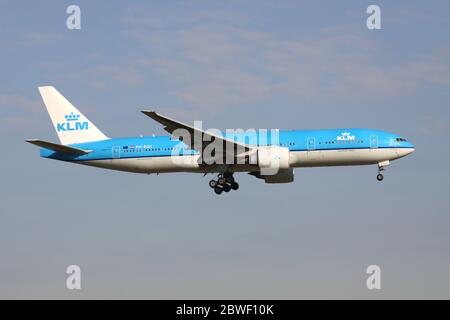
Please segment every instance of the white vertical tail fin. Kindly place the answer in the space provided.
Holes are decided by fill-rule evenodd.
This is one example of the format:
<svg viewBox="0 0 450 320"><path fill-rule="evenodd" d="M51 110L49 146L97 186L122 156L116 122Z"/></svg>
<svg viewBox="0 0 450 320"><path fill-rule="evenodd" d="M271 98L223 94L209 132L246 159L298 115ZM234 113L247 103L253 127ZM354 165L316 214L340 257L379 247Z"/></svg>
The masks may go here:
<svg viewBox="0 0 450 320"><path fill-rule="evenodd" d="M44 86L38 88L59 138L61 143L64 145L103 140L109 139L103 133L80 112L62 95L52 86Z"/></svg>

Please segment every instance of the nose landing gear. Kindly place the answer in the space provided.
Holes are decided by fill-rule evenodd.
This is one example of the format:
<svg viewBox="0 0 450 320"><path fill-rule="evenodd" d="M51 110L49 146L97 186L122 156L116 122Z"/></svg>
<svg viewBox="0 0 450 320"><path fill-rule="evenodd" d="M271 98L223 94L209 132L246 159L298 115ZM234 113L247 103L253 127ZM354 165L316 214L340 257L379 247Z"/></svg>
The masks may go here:
<svg viewBox="0 0 450 320"><path fill-rule="evenodd" d="M377 180L381 182L382 180L383 182L384 177L382 173L382 171L384 171L386 166L390 165L389 160L386 161L380 162L378 164L378 171Z"/></svg>
<svg viewBox="0 0 450 320"><path fill-rule="evenodd" d="M237 190L239 189L239 185L235 180L232 174L232 173L222 173L218 175L217 180L213 179L209 181L209 186L214 189L214 192L219 195L223 192L229 192L232 190Z"/></svg>

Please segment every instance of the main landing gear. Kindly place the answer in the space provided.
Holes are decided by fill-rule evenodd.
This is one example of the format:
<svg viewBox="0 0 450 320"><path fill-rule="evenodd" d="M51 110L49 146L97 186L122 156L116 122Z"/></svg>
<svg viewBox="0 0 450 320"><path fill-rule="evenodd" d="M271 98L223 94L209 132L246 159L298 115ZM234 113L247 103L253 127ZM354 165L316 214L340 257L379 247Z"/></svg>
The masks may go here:
<svg viewBox="0 0 450 320"><path fill-rule="evenodd" d="M217 180L213 179L209 181L209 186L214 189L214 192L219 195L223 192L228 192L232 190L237 190L239 189L239 185L235 180L232 174L232 173L222 173L218 175Z"/></svg>
<svg viewBox="0 0 450 320"><path fill-rule="evenodd" d="M381 172L385 170L385 167L389 165L389 161L378 162L378 171L377 180L381 182L384 178L383 174Z"/></svg>

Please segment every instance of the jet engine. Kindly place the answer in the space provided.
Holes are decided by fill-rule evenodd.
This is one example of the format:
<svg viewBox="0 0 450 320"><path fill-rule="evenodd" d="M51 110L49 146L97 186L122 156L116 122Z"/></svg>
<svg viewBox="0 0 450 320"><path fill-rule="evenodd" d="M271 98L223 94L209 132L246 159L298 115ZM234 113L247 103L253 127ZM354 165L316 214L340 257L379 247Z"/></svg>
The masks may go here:
<svg viewBox="0 0 450 320"><path fill-rule="evenodd" d="M261 171L263 175L267 175L276 174L280 170L286 169L290 168L289 161L290 154L289 153L289 149L287 148L275 146L266 146L262 147L258 147L256 151L251 155L250 160L252 164L257 164ZM267 171L266 173L263 171Z"/></svg>
<svg viewBox="0 0 450 320"><path fill-rule="evenodd" d="M266 180L265 181L265 183L273 184L278 183L289 183L294 181L294 172L293 168L288 168L290 169L282 169L278 171L278 173L271 175L263 175L259 172L252 172L248 174L254 175L257 178Z"/></svg>

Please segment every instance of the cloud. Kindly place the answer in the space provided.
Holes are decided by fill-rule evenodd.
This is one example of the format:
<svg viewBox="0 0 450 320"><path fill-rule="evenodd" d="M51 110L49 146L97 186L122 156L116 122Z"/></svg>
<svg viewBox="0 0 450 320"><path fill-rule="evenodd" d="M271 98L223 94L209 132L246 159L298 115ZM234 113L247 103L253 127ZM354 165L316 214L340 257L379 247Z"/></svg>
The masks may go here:
<svg viewBox="0 0 450 320"><path fill-rule="evenodd" d="M23 96L12 94L4 94L0 93L0 128L2 129L9 130L18 128L22 128L32 123L42 112L42 106L40 102Z"/></svg>
<svg viewBox="0 0 450 320"><path fill-rule="evenodd" d="M35 113L40 111L41 107L39 102L35 100L20 95L10 94L4 94L0 93L0 108L2 111L2 115L5 110L9 110L18 109L26 112Z"/></svg>
<svg viewBox="0 0 450 320"><path fill-rule="evenodd" d="M162 23L161 19L156 17L151 17L142 12L139 8L127 7L124 13L118 20L122 23L130 26L137 27L154 28L161 27Z"/></svg>
<svg viewBox="0 0 450 320"><path fill-rule="evenodd" d="M188 12L178 13L175 17L169 12L149 12L145 7L130 8L119 18L122 28L123 43L133 47L133 57L126 56L107 63L100 59L101 53L94 53L90 59L90 66L71 74L72 80L85 82L91 87L102 90L114 86L139 87L156 80L183 108L188 108L193 112L210 113L229 108L253 107L264 101L296 100L303 102L354 101L384 99L394 97L405 97L429 86L450 86L450 48L430 49L427 54L402 56L388 62L385 58L383 43L367 36L366 32L356 31L348 25L332 25L317 31L311 36L309 31L305 34L290 36L249 27L244 16L234 19L232 15L203 12L192 14Z"/></svg>
<svg viewBox="0 0 450 320"><path fill-rule="evenodd" d="M114 65L102 65L89 69L85 71L84 78L88 80L91 86L98 89L102 89L106 88L109 81L112 81L120 85L130 87L134 87L140 85L144 82L144 78L142 74L133 66L126 63Z"/></svg>
<svg viewBox="0 0 450 320"><path fill-rule="evenodd" d="M206 26L195 26L174 31L133 29L127 31L126 36L140 44L147 50L149 57L140 61L140 65L148 72L158 75L170 84L172 94L183 101L199 106L222 106L256 102L265 99L285 96L318 99L345 99L349 97L380 97L406 95L428 84L450 86L450 56L447 49L392 64L384 63L382 49L367 37L344 32L340 29L327 28L317 38L306 41L284 39L269 32L255 31L244 28L215 25Z"/></svg>
<svg viewBox="0 0 450 320"><path fill-rule="evenodd" d="M25 46L27 47L45 45L50 44L62 40L62 35L57 33L53 33L41 32L34 31L32 32L27 32L23 34L22 35L16 43L16 45L21 46Z"/></svg>
<svg viewBox="0 0 450 320"><path fill-rule="evenodd" d="M106 64L101 61L101 54L90 54L87 59L91 62L89 67L86 67L80 70L76 70L69 72L62 73L64 80L67 80L71 82L84 83L91 88L98 90L105 90L110 89L112 85L117 85L121 87L136 87L145 83L145 77L138 69L137 65L128 61L122 61L112 64ZM54 66L62 70L63 70L64 66Z"/></svg>

